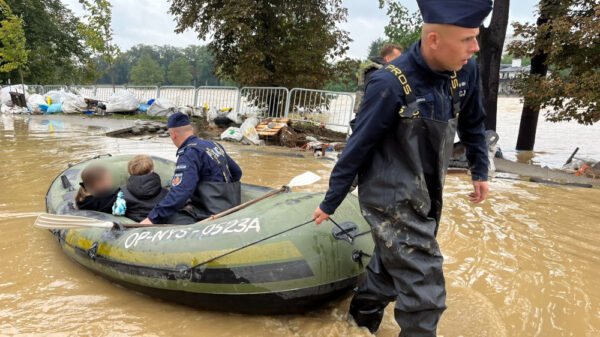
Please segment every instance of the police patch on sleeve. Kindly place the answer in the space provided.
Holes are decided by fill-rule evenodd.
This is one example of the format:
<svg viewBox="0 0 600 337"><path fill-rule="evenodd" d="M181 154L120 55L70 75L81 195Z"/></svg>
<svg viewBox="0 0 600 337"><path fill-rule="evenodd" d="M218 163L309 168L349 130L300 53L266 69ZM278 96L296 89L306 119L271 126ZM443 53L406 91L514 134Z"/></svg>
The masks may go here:
<svg viewBox="0 0 600 337"><path fill-rule="evenodd" d="M183 173L177 173L173 176L171 184L172 186L176 186L180 185L183 179Z"/></svg>

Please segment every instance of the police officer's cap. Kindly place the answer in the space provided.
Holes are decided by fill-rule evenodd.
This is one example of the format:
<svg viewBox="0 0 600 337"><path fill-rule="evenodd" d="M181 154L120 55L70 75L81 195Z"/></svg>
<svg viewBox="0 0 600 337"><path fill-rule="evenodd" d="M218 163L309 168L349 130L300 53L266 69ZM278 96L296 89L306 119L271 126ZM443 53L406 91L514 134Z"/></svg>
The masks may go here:
<svg viewBox="0 0 600 337"><path fill-rule="evenodd" d="M190 122L190 120L186 113L178 112L173 114L168 118L167 127L170 128L175 128L184 126L192 124Z"/></svg>
<svg viewBox="0 0 600 337"><path fill-rule="evenodd" d="M447 24L468 28L476 28L480 26L492 9L492 0L417 0L418 5L422 14L424 23Z"/></svg>

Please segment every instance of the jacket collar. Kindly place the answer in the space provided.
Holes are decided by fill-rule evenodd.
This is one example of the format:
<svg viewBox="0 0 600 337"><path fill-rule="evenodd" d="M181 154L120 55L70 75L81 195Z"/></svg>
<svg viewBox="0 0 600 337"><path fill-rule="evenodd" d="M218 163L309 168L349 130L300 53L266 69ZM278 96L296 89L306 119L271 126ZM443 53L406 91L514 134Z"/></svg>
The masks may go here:
<svg viewBox="0 0 600 337"><path fill-rule="evenodd" d="M184 148L196 139L197 137L193 135L191 135L185 140L179 148L179 149L183 149Z"/></svg>
<svg viewBox="0 0 600 337"><path fill-rule="evenodd" d="M433 76L444 79L449 80L452 72L440 72L432 70L429 66L425 61L421 52L421 39L419 41L413 44L410 48L408 52L413 61L426 75Z"/></svg>

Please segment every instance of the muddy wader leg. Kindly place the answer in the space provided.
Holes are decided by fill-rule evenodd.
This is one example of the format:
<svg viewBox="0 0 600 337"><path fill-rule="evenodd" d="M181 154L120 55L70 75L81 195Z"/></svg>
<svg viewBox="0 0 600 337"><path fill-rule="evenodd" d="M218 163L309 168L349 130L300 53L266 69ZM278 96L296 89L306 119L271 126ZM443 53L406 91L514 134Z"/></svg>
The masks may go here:
<svg viewBox="0 0 600 337"><path fill-rule="evenodd" d="M395 220L378 211L363 207L366 219L372 227L375 244L375 253L367 269L367 279L358 289L351 303L350 314L356 319L355 314L366 319L357 320L357 324L370 328L374 325L376 331L383 314L367 316L366 313L374 313L382 310L389 302L391 297L396 297L395 318L401 328L400 337L429 337L436 336L437 324L442 313L446 309L445 302L446 294L442 266L443 259L436 240L437 224L434 219L425 219L410 214L400 220ZM368 323L368 319L374 320Z"/></svg>

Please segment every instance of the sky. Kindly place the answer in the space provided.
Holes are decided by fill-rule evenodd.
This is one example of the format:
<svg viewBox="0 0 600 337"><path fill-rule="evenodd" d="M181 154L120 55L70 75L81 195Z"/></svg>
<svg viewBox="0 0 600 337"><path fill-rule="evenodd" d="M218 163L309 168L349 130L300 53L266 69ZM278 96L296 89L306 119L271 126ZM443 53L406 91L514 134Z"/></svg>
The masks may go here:
<svg viewBox="0 0 600 337"><path fill-rule="evenodd" d="M174 18L168 13L169 2L165 0L112 0L113 12L112 23L114 31L114 40L123 51L137 44L162 45L171 45L179 47L184 47L191 44L206 44L206 41L199 40L194 32L188 31L178 35L174 31L175 25ZM384 27L388 22L385 9L379 9L379 0L343 0L343 5L348 8L348 20L339 26L348 31L353 41L349 46L348 56L355 58L366 58L371 41L384 36ZM518 21L522 22L527 21L534 22L537 0L519 0L511 2L509 22ZM60 0L79 16L84 14L78 0ZM414 11L418 9L416 0L401 1L409 10ZM509 24L509 33L513 31Z"/></svg>

